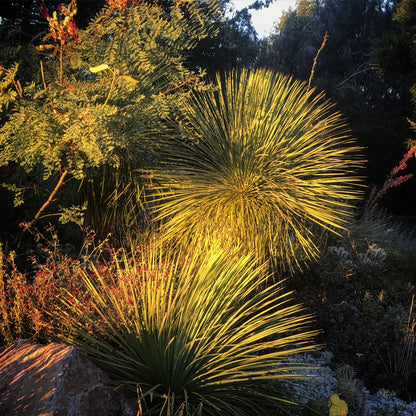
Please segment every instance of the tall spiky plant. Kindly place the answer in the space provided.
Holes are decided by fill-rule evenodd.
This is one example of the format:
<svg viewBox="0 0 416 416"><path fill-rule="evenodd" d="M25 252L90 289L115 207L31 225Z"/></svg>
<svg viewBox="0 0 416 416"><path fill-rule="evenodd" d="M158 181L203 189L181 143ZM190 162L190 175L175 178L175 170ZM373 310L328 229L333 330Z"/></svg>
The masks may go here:
<svg viewBox="0 0 416 416"><path fill-rule="evenodd" d="M87 316L82 302L62 300L79 319L73 320L66 341L78 344L118 382L135 393L139 385L142 402L159 409L155 414L174 414L182 405L191 413L202 406L204 415L265 415L269 406L283 406L288 398L278 393L288 382L309 378L301 373L307 366L290 359L291 354L315 348L311 342L316 332L308 328L312 316L303 315L301 306L290 303L289 293L283 290L281 282L260 291L257 286L267 279L264 265L258 266L250 256L239 256L237 251L223 251L218 247L207 252L176 253L154 243L142 248L132 256L122 255L113 259L117 264L117 274L103 273L93 266L93 275L85 274L84 281L90 293L95 316ZM267 396L267 384L274 381L274 394ZM166 413L159 412L164 405Z"/></svg>
<svg viewBox="0 0 416 416"><path fill-rule="evenodd" d="M356 170L363 164L359 151L341 116L324 96L309 89L305 83L265 70L244 71L217 76L218 90L214 92L196 91L183 106L182 138L165 143L165 164L153 175L157 181L154 190L156 219L165 221L163 227L167 239L189 241L219 235L256 253L259 259L269 258L275 264L292 266L317 255L312 225L331 230L344 227L350 211L350 201L358 198L357 185L361 182Z"/></svg>

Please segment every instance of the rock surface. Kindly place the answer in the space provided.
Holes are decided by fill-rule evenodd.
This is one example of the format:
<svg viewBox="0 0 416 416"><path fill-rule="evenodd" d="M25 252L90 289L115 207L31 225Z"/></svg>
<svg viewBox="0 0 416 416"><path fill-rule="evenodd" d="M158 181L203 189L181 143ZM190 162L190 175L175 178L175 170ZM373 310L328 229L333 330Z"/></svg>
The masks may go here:
<svg viewBox="0 0 416 416"><path fill-rule="evenodd" d="M39 345L26 340L18 340L0 349L0 416L132 416L136 415L132 408L131 403L119 392L108 387L108 378L102 371L92 363L75 347L54 343L47 345Z"/></svg>

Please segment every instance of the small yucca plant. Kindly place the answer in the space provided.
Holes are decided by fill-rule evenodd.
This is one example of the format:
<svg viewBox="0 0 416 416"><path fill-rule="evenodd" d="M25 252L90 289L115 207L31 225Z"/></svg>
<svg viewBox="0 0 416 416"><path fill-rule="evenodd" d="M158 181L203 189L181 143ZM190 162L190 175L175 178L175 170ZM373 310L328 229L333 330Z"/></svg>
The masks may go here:
<svg viewBox="0 0 416 416"><path fill-rule="evenodd" d="M341 116L323 96L308 88L305 83L265 70L231 72L223 77L217 76L218 90L211 92L194 92L183 107L182 138L165 142L165 162L155 174L156 220L164 220L163 229L171 241L187 241L221 235L225 238L243 245L261 260L266 258L282 266L292 266L315 256L318 251L312 226L334 230L343 227L351 210L350 202L358 197L357 186L360 182L357 172L363 162Z"/></svg>
<svg viewBox="0 0 416 416"><path fill-rule="evenodd" d="M203 415L264 415L270 406L284 405L287 398L278 392L289 382L308 378L300 373L308 367L290 360L290 355L314 348L312 341L315 331L306 329L311 322L311 316L300 314L302 307L292 304L280 282L260 291L257 286L265 282L264 266L259 266L248 256L242 257L232 253L211 252L176 255L159 246L143 248L133 256L116 257L118 275L103 275L93 266L93 277L85 275L85 283L91 295L91 301L95 309L95 316L85 316L82 302L63 300L79 317L78 323L70 327L65 340L78 344L109 373L114 380L133 392L140 391L142 402L159 414L173 414L181 408L189 414L202 410ZM265 388L274 379L274 395L267 395Z"/></svg>

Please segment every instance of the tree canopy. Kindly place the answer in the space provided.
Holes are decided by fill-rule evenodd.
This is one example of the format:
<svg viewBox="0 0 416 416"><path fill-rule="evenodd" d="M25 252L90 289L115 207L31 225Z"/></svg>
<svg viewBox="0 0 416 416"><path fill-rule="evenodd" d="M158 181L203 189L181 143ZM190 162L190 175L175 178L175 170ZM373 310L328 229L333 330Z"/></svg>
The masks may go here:
<svg viewBox="0 0 416 416"><path fill-rule="evenodd" d="M58 13L43 7L43 14L49 25L49 34L31 49L33 73L30 80L21 78L19 61L8 67L2 66L0 109L2 124L0 128L0 164L3 168L5 186L15 192L15 204L20 205L26 197L34 198L26 215L29 225L35 220L59 212L68 220L80 212L69 208L72 204L101 212L108 203L108 198L118 198L119 194L126 193L133 197L133 205L137 205L140 192L138 188L130 189L132 170L153 161L158 136L164 134L164 119L173 113L181 98L191 87L205 88L200 79L204 72L196 73L185 67L186 54L214 29L211 22L220 18L220 7L216 1L197 2L189 1L173 2L168 14L164 7L155 4L132 1L114 0L105 5L85 29L78 29L73 21L77 11L75 0L67 6L61 5ZM128 218L125 208L129 205L118 201L118 207L124 211L120 218ZM85 193L74 191L79 187L93 187ZM72 191L61 193L72 184ZM101 215L89 215L95 219ZM109 210L114 215L115 207Z"/></svg>
<svg viewBox="0 0 416 416"><path fill-rule="evenodd" d="M368 163L368 174L370 182L381 183L389 171L400 159L406 149L405 139L410 133L408 118L412 113L408 89L398 82L400 77L380 77L381 71L376 70L373 57L376 50L381 61L387 66L389 62L394 62L395 58L385 60L384 48L391 48L385 41L386 33L397 35L397 23L395 17L395 2L386 2L382 0L355 0L349 1L303 0L298 2L297 8L286 13L273 34L262 42L258 64L306 80L310 78L314 60L326 34L328 38L317 60L311 85L327 93L337 104L340 110L347 118L360 144L366 148ZM394 52L407 57L397 61L398 65L409 68L402 74L408 81L407 88L412 75L405 75L414 70L415 65L410 65L410 54L402 50L411 44L408 29L402 29L408 37L397 42L402 46ZM403 0L398 9L399 14L411 7L406 3L415 4ZM411 19L403 18L409 26Z"/></svg>

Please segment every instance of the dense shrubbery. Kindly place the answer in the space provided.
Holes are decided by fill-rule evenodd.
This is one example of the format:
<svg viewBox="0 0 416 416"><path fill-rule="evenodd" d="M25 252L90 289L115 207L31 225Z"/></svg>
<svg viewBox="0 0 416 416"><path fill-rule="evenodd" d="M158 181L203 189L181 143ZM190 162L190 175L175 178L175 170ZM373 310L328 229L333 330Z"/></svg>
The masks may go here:
<svg viewBox="0 0 416 416"><path fill-rule="evenodd" d="M194 74L184 66L185 54L212 31L211 21L218 16L219 5L214 1L201 2L181 1L167 14L161 6L133 1L109 2L84 30L77 30L73 19L77 8L74 1L67 7L61 7L59 13L42 10L50 25L50 32L36 48L39 52L34 58L38 69L27 82L21 81L18 62L8 68L0 67L0 147L0 164L3 186L14 193L14 202L17 207L26 201L26 217L17 220L27 222L26 227L45 218L50 221L59 214L60 222L85 220L102 236L131 227L138 227L143 216L143 194L139 176L133 170L151 168L156 160L160 137L167 133L166 118L172 115L180 102L194 84L203 90L205 83L199 81L203 73Z"/></svg>
<svg viewBox="0 0 416 416"><path fill-rule="evenodd" d="M349 234L337 240L332 240L329 246L325 248L319 262L313 266L303 275L295 277L290 283L311 312L316 313L317 319L323 331L321 340L334 355L333 365L350 364L357 372L357 376L373 393L382 387L396 391L402 398L414 400L416 392L414 381L415 354L413 349L414 329L414 314L411 308L413 296L415 292L416 262L416 238L407 232L403 232L385 218L374 216L357 219L351 225Z"/></svg>
<svg viewBox="0 0 416 416"><path fill-rule="evenodd" d="M4 235L0 264L0 344L24 336L44 343L57 338L80 345L122 385L139 395L140 406L151 414L260 414L286 406L291 399L290 383L304 378L305 366L290 359L293 353L313 349L314 328L324 329L319 339L334 353L334 364L351 370L373 390L386 386L406 398L415 398L413 341L414 321L410 305L415 291L416 241L378 219L374 200L363 215L354 214L353 201L359 196L357 171L362 165L360 152L333 106L305 84L262 70L234 72L205 85L202 76L186 69L185 54L211 31L210 18L218 17L219 5L215 2L177 1L165 9L150 2L111 0L85 30L77 31L72 21L76 2L61 8L61 19L42 10L50 25L50 36L37 46L42 63L32 82L20 84L18 65L1 69L0 175L9 181L3 188L13 191L21 229L12 223L5 226L15 239ZM339 382L341 396L352 410L359 407L358 398L348 398L348 387ZM291 288L317 319L317 323L290 300ZM66 224L45 225L43 234L36 230L59 216L61 223L72 222L75 238ZM318 261L301 274L300 266L321 254ZM395 182L398 167L377 198ZM281 273L297 272L283 284Z"/></svg>
<svg viewBox="0 0 416 416"><path fill-rule="evenodd" d="M1 251L0 286L0 301L1 327L0 342L4 344L18 338L31 338L39 342L48 342L54 339L64 323L68 323L74 320L68 315L63 323L61 319L63 314L68 309L63 309L59 299L62 295L66 299L81 299L86 309L91 311L90 298L87 294L82 275L88 270L88 262L100 258L101 262L100 269L109 270L114 266L106 260L112 256L112 251L106 241L96 248L94 242L95 236L92 232L88 234L80 250L76 253L75 246L67 244L61 245L53 226L49 226L43 233L36 232L32 235L36 243L33 248L25 254L23 259L18 259L15 252L6 253Z"/></svg>
<svg viewBox="0 0 416 416"><path fill-rule="evenodd" d="M164 247L153 238L142 246L133 248L129 254L122 250L111 250L106 242L88 253L93 246L93 234L87 237L83 252L75 259L63 253L54 234L50 245L38 235L43 262L34 254L27 260L32 261L33 274L24 274L17 270L12 256L2 256L0 293L1 335L3 344L19 337L29 337L43 343L58 338L80 346L108 372L116 383L135 393L140 385L140 402L154 411L174 411L186 407L188 414L194 414L202 405L206 414L258 414L288 406L291 398L287 390L288 383L303 379L302 370L309 367L290 359L291 354L313 349L312 338L317 334L311 327L311 316L303 314L301 306L293 304L282 282L266 286L267 277L265 265L259 267L255 259L214 246L208 251L177 252ZM268 392L273 381L273 390Z"/></svg>

